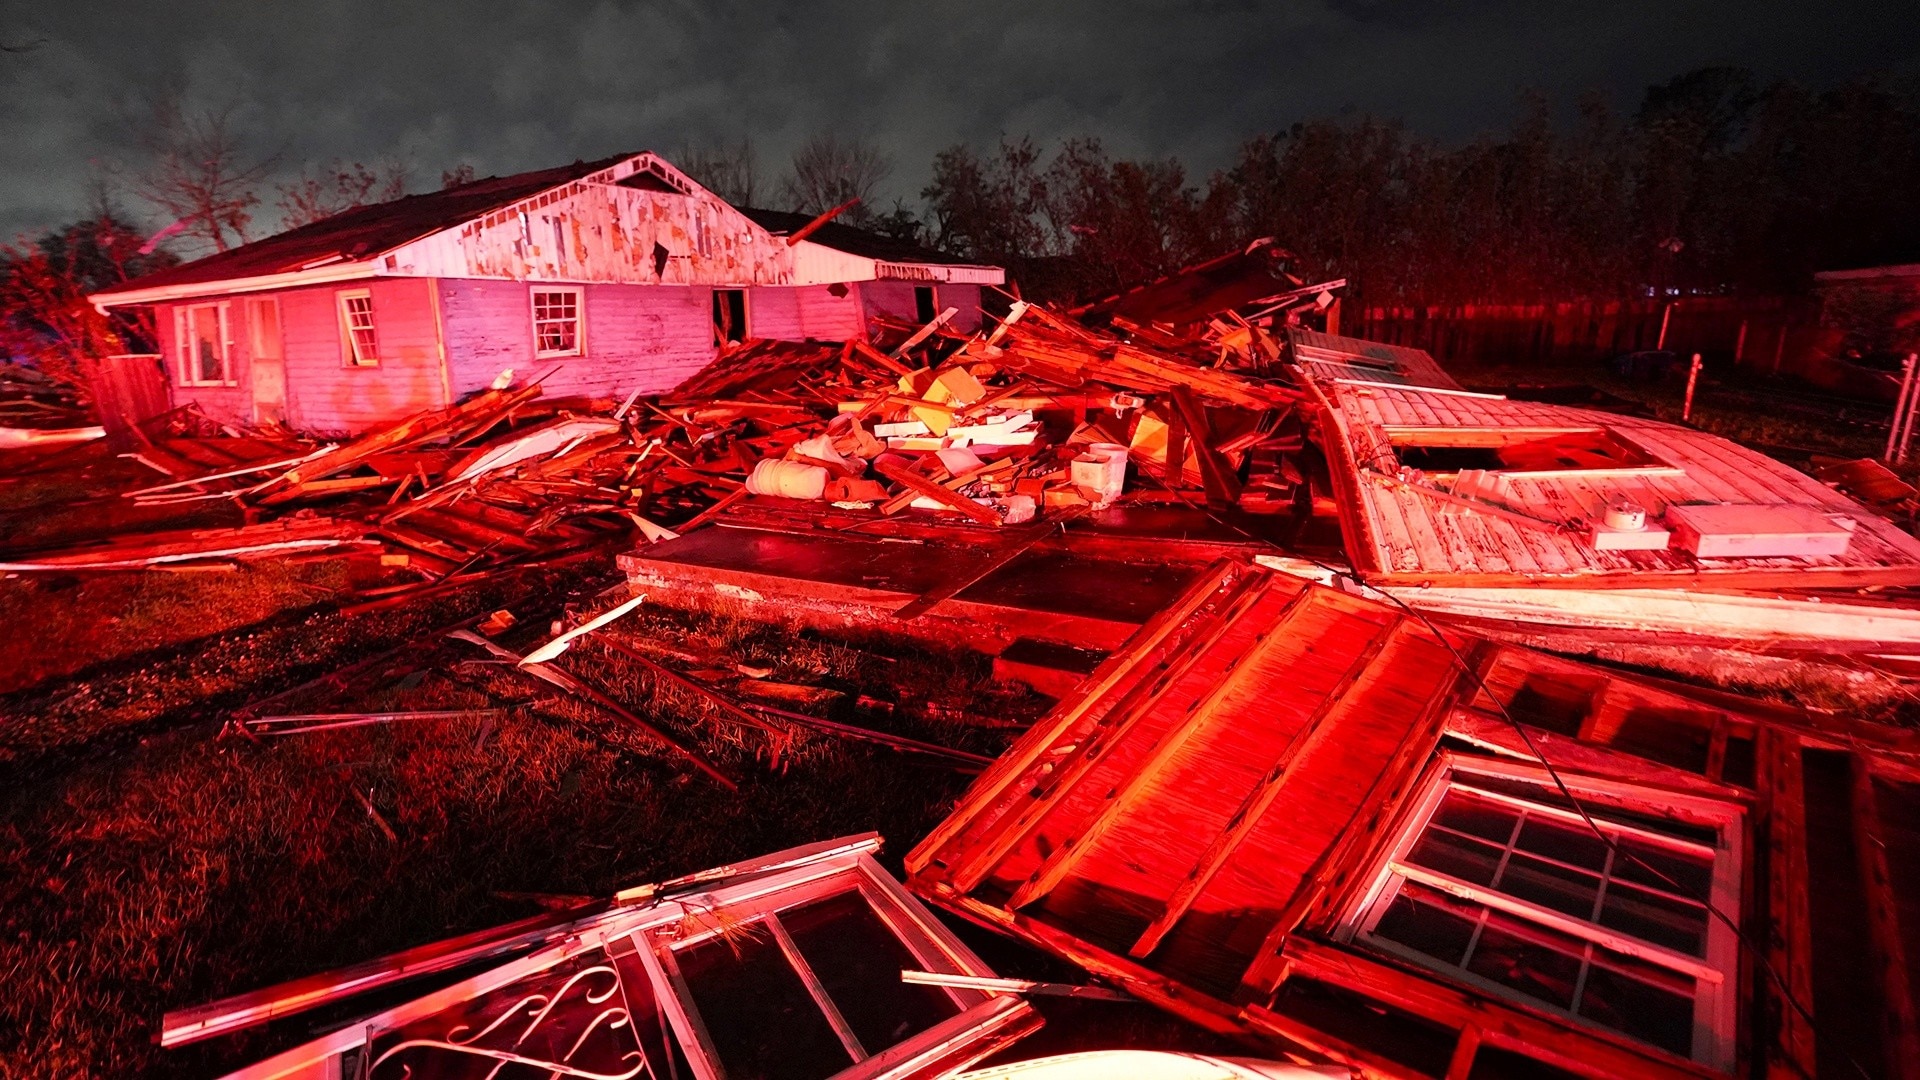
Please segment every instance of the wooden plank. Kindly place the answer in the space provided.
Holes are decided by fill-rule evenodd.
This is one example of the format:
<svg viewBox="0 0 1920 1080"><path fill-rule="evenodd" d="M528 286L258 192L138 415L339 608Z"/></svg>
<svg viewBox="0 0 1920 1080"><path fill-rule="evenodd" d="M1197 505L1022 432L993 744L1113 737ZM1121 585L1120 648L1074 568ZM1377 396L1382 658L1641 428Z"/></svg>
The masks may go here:
<svg viewBox="0 0 1920 1080"><path fill-rule="evenodd" d="M1162 735L1142 764L1132 771L1123 787L1107 798L1101 811L1074 836L1054 849L1006 903L1009 910L1018 909L1040 899L1069 876L1077 864L1117 823L1119 819L1157 780L1160 772L1171 764L1177 751L1201 727L1214 719L1214 706L1234 688L1232 675L1219 681L1207 696L1193 703L1183 718ZM1255 635L1242 655L1227 667L1231 672L1282 632L1294 618L1304 613L1322 594L1322 590L1310 589L1293 598L1265 632ZM1135 713L1136 718L1151 711L1150 706ZM1117 745L1120 736L1110 740Z"/></svg>
<svg viewBox="0 0 1920 1080"><path fill-rule="evenodd" d="M872 466L883 476L906 486L919 494L933 499L981 524L998 526L1002 523L999 515L991 509L949 490L945 487L910 470L877 460Z"/></svg>
<svg viewBox="0 0 1920 1080"><path fill-rule="evenodd" d="M988 773L950 817L909 856L908 863L917 875L937 853L947 865L946 878L962 892L969 891L1031 830L1051 805L1051 798L1034 792L1020 805L985 823L975 820L1003 799L1013 782L1029 776L1060 739L1093 716L1104 726L1118 717L1121 729L1055 766L1047 778L1049 793L1066 790L1092 767L1133 716L1125 711L1172 681L1224 629L1232 614L1258 601L1276 582L1266 573L1220 562L1174 606L1135 635L1135 646L1115 653L1083 684L1075 696L1061 702L1022 742ZM961 829L981 833L954 851L943 850L960 839Z"/></svg>
<svg viewBox="0 0 1920 1080"><path fill-rule="evenodd" d="M1768 727L1759 733L1763 764L1762 785L1769 798L1766 825L1768 916L1771 929L1768 939L1768 962L1778 979L1763 979L1773 1029L1765 1040L1764 1061L1766 1075L1777 1080L1815 1075L1814 1030L1812 1024L1811 943L1808 922L1807 869L1803 774L1800 741L1792 735Z"/></svg>
<svg viewBox="0 0 1920 1080"><path fill-rule="evenodd" d="M1864 754L1852 754L1852 812L1855 848L1859 857L1861 884L1867 907L1870 932L1884 1012L1881 1019L1890 1078L1912 1080L1920 1076L1920 1025L1916 1024L1914 988L1909 985L1907 960L1887 864L1869 758Z"/></svg>
<svg viewBox="0 0 1920 1080"><path fill-rule="evenodd" d="M1330 718L1351 702L1347 694L1371 671L1374 661L1409 625L1405 618L1397 618L1372 635L1337 682L1279 754L1263 776L1239 803L1224 832L1216 837L1177 886L1158 917L1150 923L1128 953L1138 959L1148 957L1182 917L1266 811L1297 763L1307 757L1333 730Z"/></svg>
<svg viewBox="0 0 1920 1080"><path fill-rule="evenodd" d="M916 876L927 870L935 856L957 841L964 832L978 825L980 816L1052 749L1056 741L1106 698L1120 680L1167 648L1170 642L1184 640L1183 631L1192 630L1194 617L1211 605L1225 604L1254 586L1273 580L1263 571L1251 571L1243 565L1222 559L1208 567L1178 600L1139 629L1124 648L1116 651L973 784L954 811L908 854L904 865Z"/></svg>

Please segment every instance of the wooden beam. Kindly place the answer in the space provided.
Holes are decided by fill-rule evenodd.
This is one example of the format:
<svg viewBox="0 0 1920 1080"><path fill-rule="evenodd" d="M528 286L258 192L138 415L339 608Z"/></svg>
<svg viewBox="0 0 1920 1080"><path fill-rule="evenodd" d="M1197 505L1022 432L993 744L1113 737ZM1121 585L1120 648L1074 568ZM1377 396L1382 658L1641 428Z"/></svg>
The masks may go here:
<svg viewBox="0 0 1920 1080"><path fill-rule="evenodd" d="M793 246L805 240L813 233L839 215L860 203L860 197L856 196L818 215L786 238L786 245Z"/></svg>
<svg viewBox="0 0 1920 1080"><path fill-rule="evenodd" d="M1228 820L1225 830L1215 838L1175 888L1160 914L1147 927L1129 951L1134 958L1148 957L1183 916L1261 819L1299 762L1309 756L1333 730L1332 717L1352 703L1348 695L1373 670L1374 660L1409 626L1405 618L1396 618L1371 637L1339 679L1245 797Z"/></svg>
<svg viewBox="0 0 1920 1080"><path fill-rule="evenodd" d="M906 856L905 865L911 875L922 875L939 856L951 869L955 853L947 850L967 832L980 826L982 817L1016 781L1028 774L1064 734L1104 700L1115 685L1192 629L1194 616L1211 605L1223 604L1244 593L1253 583L1271 581L1271 576L1227 559L1212 563L1179 598L1148 621L1121 650L1117 650L976 781L952 812ZM972 849L977 855L990 844Z"/></svg>
<svg viewBox="0 0 1920 1080"><path fill-rule="evenodd" d="M1255 636L1242 654L1227 666L1227 672L1204 697L1194 702L1183 717L1162 735L1144 760L1077 835L1060 843L1006 902L1012 911L1037 901L1066 879L1084 855L1099 842L1175 757L1188 740L1213 719L1215 706L1236 687L1236 673L1255 655L1286 630L1293 617L1310 607L1319 592L1310 588L1292 599L1266 631ZM1151 704L1137 715L1152 712Z"/></svg>
<svg viewBox="0 0 1920 1080"><path fill-rule="evenodd" d="M1797 1080L1815 1075L1816 1061L1812 1012L1811 959L1802 750L1797 736L1766 727L1759 732L1763 771L1760 784L1768 797L1766 824L1768 919L1772 927L1768 939L1768 962L1779 979L1762 979L1773 1029L1765 1040L1765 1075L1772 1080Z"/></svg>
<svg viewBox="0 0 1920 1080"><path fill-rule="evenodd" d="M1862 888L1868 916L1877 979L1881 988L1883 1038L1886 1046L1885 1057L1892 1080L1913 1080L1920 1077L1920 1027L1916 1027L1914 988L1909 985L1905 952L1887 862L1869 758L1866 754L1852 754L1852 820Z"/></svg>
<svg viewBox="0 0 1920 1080"><path fill-rule="evenodd" d="M997 526L1002 524L1000 516L991 509L949 490L945 487L910 470L877 460L872 465L882 476L901 484L918 493L941 503L982 524Z"/></svg>
<svg viewBox="0 0 1920 1080"><path fill-rule="evenodd" d="M1027 776L1048 751L1100 706L1100 712L1086 738L1016 805L992 822L970 848L951 854L948 878L960 891L970 891L1050 810L1058 794L1076 785L1188 666L1223 633L1233 617L1259 600L1274 583L1267 574L1236 572L1218 579L1218 587L1190 592L1148 636L1144 630L1135 637L1151 646L1146 652L1115 654L1084 684L1079 696L1057 705L1047 739L1034 741L1026 756L1006 759L1022 763L1021 776ZM1123 678L1129 681L1117 698L1108 699ZM982 812L993 804L983 801L972 803Z"/></svg>

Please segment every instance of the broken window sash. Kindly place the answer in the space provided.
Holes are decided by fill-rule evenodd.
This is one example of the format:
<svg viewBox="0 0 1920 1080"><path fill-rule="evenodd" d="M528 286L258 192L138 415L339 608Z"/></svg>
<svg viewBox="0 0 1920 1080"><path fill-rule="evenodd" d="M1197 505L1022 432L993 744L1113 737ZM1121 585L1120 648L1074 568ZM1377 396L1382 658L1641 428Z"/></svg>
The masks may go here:
<svg viewBox="0 0 1920 1080"><path fill-rule="evenodd" d="M532 290L533 328L537 356L542 358L583 355L583 336L581 332L582 290L575 288L542 288Z"/></svg>
<svg viewBox="0 0 1920 1080"><path fill-rule="evenodd" d="M338 293L343 333L347 348L347 363L351 366L376 366L378 362L378 350L370 291L356 290Z"/></svg>
<svg viewBox="0 0 1920 1080"><path fill-rule="evenodd" d="M181 384L185 386L216 386L229 384L231 380L228 316L229 305L225 303L210 303L186 306L178 311L177 344L181 367Z"/></svg>
<svg viewBox="0 0 1920 1080"><path fill-rule="evenodd" d="M1705 899L1727 913L1739 911L1738 810L1730 805L1686 799L1688 815L1670 821L1674 796L1617 785L1592 791L1567 781L1607 838L1598 837L1543 773L1505 766L1462 765L1449 757L1429 783L1408 825L1393 844L1346 930L1352 939L1441 972L1462 982L1638 1039L1680 1056L1724 1067L1732 1057L1738 944L1731 930L1710 914Z"/></svg>
<svg viewBox="0 0 1920 1080"><path fill-rule="evenodd" d="M878 842L870 835L790 851L623 894L607 910L552 929L529 951L231 1075L246 1077L351 1073L375 1080L428 1076L455 1078L512 1074L712 1080L747 1075L813 1078L894 1075L905 1065L933 1061L954 1069L995 1051L1037 1026L1037 1017L1020 997L991 989L903 986L900 971L913 968L991 980L992 972L870 858ZM279 1016L283 1009L253 1002L252 1012ZM382 981L359 973L352 980L370 987Z"/></svg>

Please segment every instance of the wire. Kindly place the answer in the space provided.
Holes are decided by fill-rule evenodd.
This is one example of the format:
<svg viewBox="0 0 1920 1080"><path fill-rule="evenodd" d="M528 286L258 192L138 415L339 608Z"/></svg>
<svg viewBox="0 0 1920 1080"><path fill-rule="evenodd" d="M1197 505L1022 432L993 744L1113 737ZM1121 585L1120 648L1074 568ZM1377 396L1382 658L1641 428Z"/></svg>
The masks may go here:
<svg viewBox="0 0 1920 1080"><path fill-rule="evenodd" d="M1763 948L1742 931L1737 919L1724 912L1708 897L1677 881L1633 853L1620 848L1612 836L1602 829L1537 745L1525 725L1516 719L1475 667L1471 665L1431 618L1387 590L1374 590L1417 619L1448 649L1455 664L1474 681L1481 693L1496 706L1502 718L1515 730L1534 759L1545 769L1561 796L1572 805L1588 828L1603 842L1617 861L1624 856L1678 893L1695 901L1730 930L1741 947L1746 949L1818 1041L1820 1033L1810 1008L1798 1000L1783 975L1774 967ZM1197 503L1170 483L1161 483L1164 488L1191 507L1221 525L1250 539L1305 561L1338 578L1351 574L1313 558L1296 554L1269 537L1260 536L1218 515L1210 508ZM1848 1047L1829 1040L1828 1045L1837 1048L1863 1080L1871 1080L1871 1075ZM1796 1072L1813 1078L1795 1063Z"/></svg>

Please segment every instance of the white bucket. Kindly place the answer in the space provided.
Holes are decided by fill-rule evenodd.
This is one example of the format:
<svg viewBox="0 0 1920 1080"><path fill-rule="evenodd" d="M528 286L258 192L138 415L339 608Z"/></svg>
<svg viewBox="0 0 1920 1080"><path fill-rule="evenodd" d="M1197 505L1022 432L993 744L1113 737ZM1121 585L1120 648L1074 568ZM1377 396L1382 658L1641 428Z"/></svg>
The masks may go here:
<svg viewBox="0 0 1920 1080"><path fill-rule="evenodd" d="M1095 492L1095 508L1106 507L1123 493L1128 460L1128 447L1112 443L1092 443L1070 463L1070 478L1075 485Z"/></svg>

